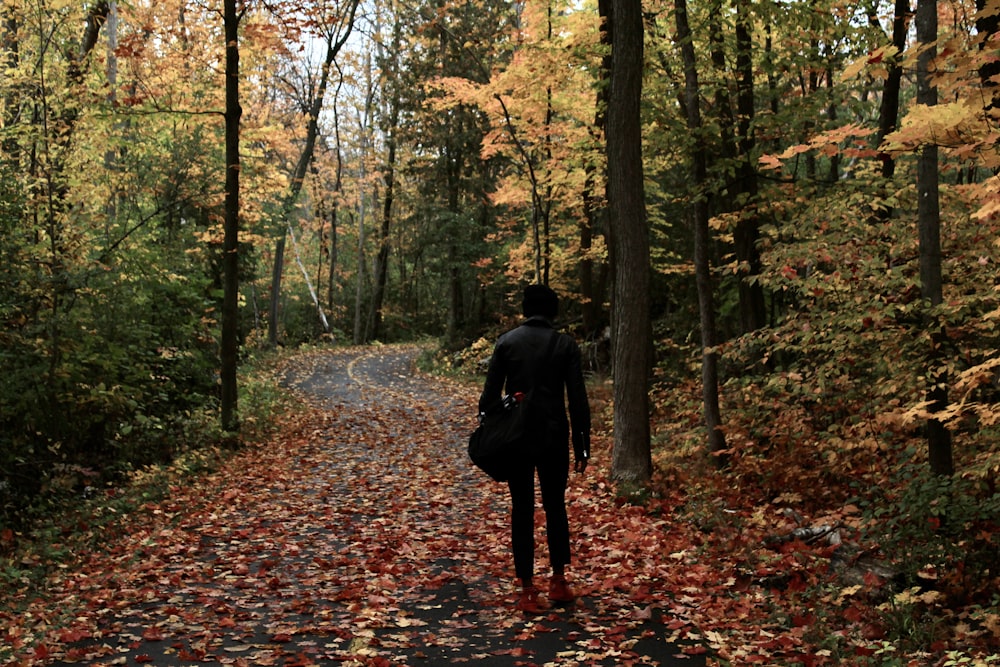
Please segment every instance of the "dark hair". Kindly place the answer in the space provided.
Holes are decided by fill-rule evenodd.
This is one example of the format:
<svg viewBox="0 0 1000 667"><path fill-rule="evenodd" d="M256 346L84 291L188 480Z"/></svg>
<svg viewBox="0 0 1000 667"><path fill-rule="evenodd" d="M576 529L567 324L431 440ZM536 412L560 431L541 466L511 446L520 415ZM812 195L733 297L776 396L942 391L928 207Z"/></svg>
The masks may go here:
<svg viewBox="0 0 1000 667"><path fill-rule="evenodd" d="M552 289L547 286L539 284L533 284L527 286L524 290L522 306L522 311L525 317L542 316L551 319L555 319L558 313L558 296Z"/></svg>

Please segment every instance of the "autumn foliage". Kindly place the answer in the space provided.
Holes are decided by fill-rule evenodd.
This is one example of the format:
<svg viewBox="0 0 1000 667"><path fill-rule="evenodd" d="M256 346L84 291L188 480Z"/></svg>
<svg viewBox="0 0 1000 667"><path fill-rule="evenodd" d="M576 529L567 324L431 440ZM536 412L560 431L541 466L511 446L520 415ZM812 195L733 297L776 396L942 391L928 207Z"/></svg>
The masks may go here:
<svg viewBox="0 0 1000 667"><path fill-rule="evenodd" d="M242 88L239 334L243 367L267 348L314 343L435 340L439 368L462 371L472 387L493 336L517 318L517 294L525 282L546 281L563 295L563 325L581 340L600 404L606 405L611 345L646 345L656 356L650 385L653 480L639 489L616 489L600 468L578 491L575 519L595 567L590 592L616 601L600 624L664 611L677 633L726 664L987 665L998 653L1000 410L998 107L1000 6L995 0L932 3L939 33L933 45L913 42L913 2L692 2L683 63L672 2L643 2L642 152L650 244L652 341L610 341L610 219L606 206L607 43L593 2L422 2L364 2L353 41L334 62L323 63L314 50L347 15L350 2L240 2ZM47 518L104 495L101 524L134 508L123 494L151 471L207 465L221 440L216 423L224 181L221 18L213 8L181 0L67 3L2 0L0 9L0 363L0 574L15 596L48 567L87 605L115 586L94 572L118 573L148 595L156 564L188 549L173 527L238 532L207 505L252 503L256 494L224 474L173 484L164 506L150 501L146 520L105 555L81 548L83 563L59 573L73 527L43 529ZM312 412L291 418L273 451L253 447L245 463L264 486L294 487L280 452L322 466L322 429L403 434L408 424L347 423ZM96 630L59 615L58 601L22 598L30 616L5 611L4 638L22 660L51 658ZM931 146L939 152L942 303L925 298L917 160ZM699 205L710 212L709 274L718 331L702 338L692 260L692 212ZM700 365L705 352L718 356L723 451L706 455ZM251 383L243 389L243 439L274 418L263 406L282 389ZM301 184L296 177L322 66L330 82L315 149ZM925 428L930 421L948 429L955 474L930 475ZM929 72L939 103L915 103L918 59L934 49ZM702 126L690 129L686 73L697 73ZM385 600L370 605L361 581L344 595L385 623ZM406 535L365 533L362 543L401 550ZM303 497L274 516L292 524L313 510ZM222 629L237 621L223 606L204 612ZM273 580L232 571L232 583L263 585ZM694 154L705 160L704 178L692 179ZM156 642L156 625L135 635ZM463 402L469 387L446 390ZM437 483L422 469L419 487Z"/></svg>

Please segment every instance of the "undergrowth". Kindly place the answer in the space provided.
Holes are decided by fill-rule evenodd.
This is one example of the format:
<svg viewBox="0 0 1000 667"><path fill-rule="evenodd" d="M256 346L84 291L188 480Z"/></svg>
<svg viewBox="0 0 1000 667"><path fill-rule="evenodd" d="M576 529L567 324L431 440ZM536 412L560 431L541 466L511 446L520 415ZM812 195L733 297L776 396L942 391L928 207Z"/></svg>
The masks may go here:
<svg viewBox="0 0 1000 667"><path fill-rule="evenodd" d="M217 469L236 452L224 436L216 414L207 411L192 414L175 434L177 456L171 461L120 472L101 481L94 479L92 485L68 484L41 497L32 510L24 529L0 528L0 609L16 614L20 604L43 586L49 573L56 569L70 567L77 554L98 550L131 527L151 507L171 495L171 490ZM279 416L289 408L287 393L280 388L277 379L279 355L268 354L246 360L240 386L240 408L242 416L241 443L248 446L265 441L277 424Z"/></svg>
<svg viewBox="0 0 1000 667"><path fill-rule="evenodd" d="M674 517L704 534L699 556L721 563L735 560L737 576L746 576L747 593L769 601L774 613L767 621L799 633L818 650L818 661L787 664L922 665L985 665L1000 662L1000 606L1000 498L986 471L984 447L961 447L960 433L956 476L942 477L929 473L920 431L885 428L873 434L846 418L839 424L826 421L821 432L791 396L771 395L765 408L733 409L733 396L726 395L728 466L720 470L705 453L699 387L693 382L658 386L653 393L653 456L661 483L683 486L685 500ZM795 529L830 528L837 541L787 539ZM855 415L858 410L846 405L844 415Z"/></svg>

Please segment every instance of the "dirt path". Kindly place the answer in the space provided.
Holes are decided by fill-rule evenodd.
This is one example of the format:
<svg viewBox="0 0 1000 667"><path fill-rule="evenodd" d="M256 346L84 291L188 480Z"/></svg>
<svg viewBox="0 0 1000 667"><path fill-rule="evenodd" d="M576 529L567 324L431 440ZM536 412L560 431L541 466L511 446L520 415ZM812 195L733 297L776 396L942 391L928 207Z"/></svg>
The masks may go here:
<svg viewBox="0 0 1000 667"><path fill-rule="evenodd" d="M435 665L480 662L490 665L704 665L701 655L690 659L664 640L670 620L649 606L648 582L634 581L646 591L640 603L624 585L609 583L608 564L588 573L585 561L577 567L578 604L537 619L527 619L512 610L514 591L507 547L505 492L469 466L464 449L474 418L475 393L413 372L416 347L379 347L317 353L295 359L284 374L287 385L308 407L303 418L267 447L248 452L200 488L178 494L158 509L164 520L93 557L82 572L67 577L66 602L83 605L75 621L27 664ZM608 551L607 528L583 527L583 557ZM620 567L642 578L642 563L624 550ZM578 520L588 512L582 500L570 513ZM544 540L540 540L539 564L544 572Z"/></svg>

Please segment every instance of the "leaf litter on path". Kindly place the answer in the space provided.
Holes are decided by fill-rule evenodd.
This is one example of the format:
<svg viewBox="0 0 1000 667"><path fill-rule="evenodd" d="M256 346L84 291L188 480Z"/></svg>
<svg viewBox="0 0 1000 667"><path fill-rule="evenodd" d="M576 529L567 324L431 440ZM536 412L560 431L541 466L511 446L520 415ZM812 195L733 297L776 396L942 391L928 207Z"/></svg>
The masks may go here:
<svg viewBox="0 0 1000 667"><path fill-rule="evenodd" d="M570 573L580 599L572 606L530 619L513 610L515 591L509 548L506 489L478 473L467 460L465 442L474 424L476 391L470 387L412 372L416 348L391 346L318 352L294 358L284 374L288 387L302 397L303 405L270 443L246 451L192 488L175 488L170 498L152 512L157 521L135 525L132 533L98 553L82 555L78 569L64 573L52 598L36 601L17 636L32 635L37 641L11 664L187 664L196 662L231 665L445 665L487 660L490 665L705 665L702 645L673 641L699 638L688 615L696 601L672 594L665 574L673 567L667 521L651 519L648 509L620 504L594 465L585 477L572 477L568 503L576 557ZM539 511L537 568L544 573L547 560ZM57 623L55 609L73 612Z"/></svg>

